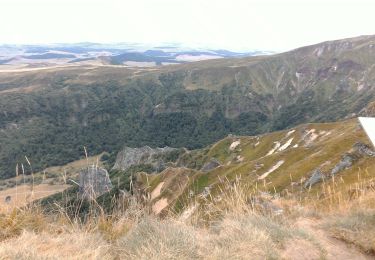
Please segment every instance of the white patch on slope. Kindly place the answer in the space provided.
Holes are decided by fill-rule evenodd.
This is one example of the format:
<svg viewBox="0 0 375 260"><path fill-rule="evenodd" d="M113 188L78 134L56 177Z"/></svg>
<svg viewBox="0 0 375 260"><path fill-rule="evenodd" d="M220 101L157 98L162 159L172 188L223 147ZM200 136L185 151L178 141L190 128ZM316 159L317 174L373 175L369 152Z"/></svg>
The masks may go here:
<svg viewBox="0 0 375 260"><path fill-rule="evenodd" d="M308 130L305 134L302 139L305 141L305 145L307 146L309 145L317 139L319 135L314 132L317 130L313 129L309 129L311 130Z"/></svg>
<svg viewBox="0 0 375 260"><path fill-rule="evenodd" d="M223 58L222 56L214 55L203 55L205 54L200 55L196 55L182 54L183 55L179 55L175 58L177 62L178 61L199 61L213 59L219 59Z"/></svg>
<svg viewBox="0 0 375 260"><path fill-rule="evenodd" d="M168 206L168 202L167 198L162 198L156 202L152 207L152 209L153 213L157 215L158 214L165 208Z"/></svg>
<svg viewBox="0 0 375 260"><path fill-rule="evenodd" d="M292 129L294 130L289 131L286 135L286 137L288 137L296 131L297 130Z"/></svg>
<svg viewBox="0 0 375 260"><path fill-rule="evenodd" d="M272 155L281 145L280 142L274 142L275 145L274 146L267 154L266 156Z"/></svg>
<svg viewBox="0 0 375 260"><path fill-rule="evenodd" d="M266 172L262 175L259 178L258 176L258 180L261 180L265 178L271 173L278 169L282 164L284 164L285 161L283 160L278 161L273 167L272 167Z"/></svg>
<svg viewBox="0 0 375 260"><path fill-rule="evenodd" d="M331 131L326 132L328 131L322 131L318 133L320 134L318 135L322 135L322 137L325 137L331 134Z"/></svg>
<svg viewBox="0 0 375 260"><path fill-rule="evenodd" d="M159 196L161 192L161 190L164 184L164 182L160 182L157 186L151 193L151 200L152 200Z"/></svg>
<svg viewBox="0 0 375 260"><path fill-rule="evenodd" d="M237 162L243 162L244 161L244 157L243 157L239 155L236 157Z"/></svg>
<svg viewBox="0 0 375 260"><path fill-rule="evenodd" d="M236 140L238 141L234 141L230 146L229 148L232 152L240 143L240 140Z"/></svg>
<svg viewBox="0 0 375 260"><path fill-rule="evenodd" d="M290 138L289 140L278 149L278 151L283 151L288 148L291 144L294 138Z"/></svg>

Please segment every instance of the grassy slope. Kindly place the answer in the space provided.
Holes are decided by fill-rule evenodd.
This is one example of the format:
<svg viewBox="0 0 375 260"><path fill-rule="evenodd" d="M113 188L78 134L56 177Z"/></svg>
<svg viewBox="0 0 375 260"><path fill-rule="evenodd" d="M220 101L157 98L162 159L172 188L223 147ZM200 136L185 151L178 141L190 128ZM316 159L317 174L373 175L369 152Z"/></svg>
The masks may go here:
<svg viewBox="0 0 375 260"><path fill-rule="evenodd" d="M350 152L353 146L357 142L369 144L367 137L355 119L335 123L313 124L301 125L291 129L252 137L238 137L234 136L228 137L205 149L201 149L201 160L208 161L212 158L217 158L223 165L206 173L197 171L193 174L186 174L188 185L180 185L181 189L177 193L181 194L177 201L175 197L170 197L162 191L177 188L169 185L170 178L175 178L169 173L174 169L168 169L168 174L163 173L152 176L151 186L142 177L141 181L146 190L151 191L161 182L165 182L159 199L165 195L172 204L176 203L178 209L192 191L195 197L200 198L208 186L211 190L211 196L218 198L222 192L219 188L224 180L234 181L239 179L243 182L259 189L274 192L278 192L284 195L291 193L306 198L319 196L323 193L322 188L323 183L319 183L308 189L303 188L303 184L310 176L312 171L318 168L328 174L346 152ZM375 158L369 157L364 157L356 161L353 166L340 172L336 176L335 190L347 191L355 183L360 180L365 181L375 177ZM271 155L267 155L273 148L276 142L280 142L282 147L290 138L294 138L289 147L283 151L277 151ZM263 179L257 179L280 161L285 161L282 165ZM307 144L309 136L303 137L310 129L315 129L316 139ZM233 150L229 150L230 144L239 139L241 143ZM331 182L331 178L325 181Z"/></svg>

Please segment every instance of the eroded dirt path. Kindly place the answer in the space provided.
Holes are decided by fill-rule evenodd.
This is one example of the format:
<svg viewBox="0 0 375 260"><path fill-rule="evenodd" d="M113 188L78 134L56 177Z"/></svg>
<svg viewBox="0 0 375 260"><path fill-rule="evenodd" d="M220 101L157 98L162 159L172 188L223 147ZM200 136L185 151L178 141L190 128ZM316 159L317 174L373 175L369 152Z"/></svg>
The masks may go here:
<svg viewBox="0 0 375 260"><path fill-rule="evenodd" d="M374 259L374 258L365 254L355 247L348 244L335 238L331 237L329 233L320 227L320 222L316 220L303 218L297 221L296 224L297 227L305 231L313 237L320 245L326 252L325 258L328 259L353 260L354 259ZM305 253L305 255L306 259L311 259ZM301 252L306 253L308 252Z"/></svg>

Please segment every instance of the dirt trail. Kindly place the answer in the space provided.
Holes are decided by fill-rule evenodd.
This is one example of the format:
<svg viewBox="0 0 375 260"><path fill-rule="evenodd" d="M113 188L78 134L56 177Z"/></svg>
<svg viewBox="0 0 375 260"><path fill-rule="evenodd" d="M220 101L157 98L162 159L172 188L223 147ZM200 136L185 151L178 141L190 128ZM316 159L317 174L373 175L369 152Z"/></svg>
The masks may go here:
<svg viewBox="0 0 375 260"><path fill-rule="evenodd" d="M319 242L322 247L326 252L326 259L338 259L343 260L364 259L374 259L374 258L365 254L358 249L344 242L334 238L330 236L328 232L319 227L320 222L316 220L308 219L302 219L296 222L296 226L304 230Z"/></svg>

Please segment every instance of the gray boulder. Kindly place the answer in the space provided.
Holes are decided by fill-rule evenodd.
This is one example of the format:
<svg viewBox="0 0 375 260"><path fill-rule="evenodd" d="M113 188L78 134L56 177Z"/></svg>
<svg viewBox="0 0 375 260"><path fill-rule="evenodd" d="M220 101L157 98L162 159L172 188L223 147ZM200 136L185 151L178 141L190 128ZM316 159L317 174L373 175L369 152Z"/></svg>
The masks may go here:
<svg viewBox="0 0 375 260"><path fill-rule="evenodd" d="M315 169L312 173L310 178L304 183L304 187L307 188L308 188L317 183L323 180L325 176L323 172L319 169Z"/></svg>
<svg viewBox="0 0 375 260"><path fill-rule="evenodd" d="M105 193L110 191L112 188L112 184L109 177L107 170L96 166L92 165L81 171L79 175L79 193L82 198L93 199Z"/></svg>

